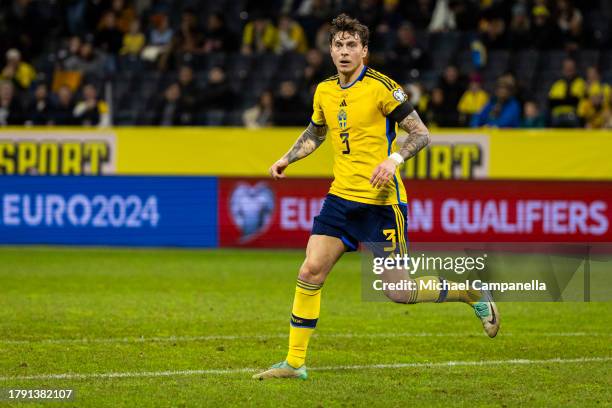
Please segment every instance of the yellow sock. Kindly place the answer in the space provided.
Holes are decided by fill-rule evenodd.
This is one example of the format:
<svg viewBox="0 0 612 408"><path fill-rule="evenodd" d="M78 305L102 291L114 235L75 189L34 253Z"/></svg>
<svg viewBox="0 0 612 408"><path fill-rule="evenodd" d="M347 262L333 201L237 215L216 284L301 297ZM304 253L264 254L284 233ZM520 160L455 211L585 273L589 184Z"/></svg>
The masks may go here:
<svg viewBox="0 0 612 408"><path fill-rule="evenodd" d="M477 301L481 296L480 292L472 289L464 290L460 290L443 288L443 290L438 289L440 283L447 282L443 277L426 276L425 277L415 278L416 286L416 290L412 291L408 303L417 303L434 302L438 303L445 302L459 302L472 303Z"/></svg>
<svg viewBox="0 0 612 408"><path fill-rule="evenodd" d="M295 294L290 325L289 346L288 354L286 359L289 365L298 368L304 364L309 340L316 326L320 311L321 292L322 284L314 284L303 281L298 278Z"/></svg>

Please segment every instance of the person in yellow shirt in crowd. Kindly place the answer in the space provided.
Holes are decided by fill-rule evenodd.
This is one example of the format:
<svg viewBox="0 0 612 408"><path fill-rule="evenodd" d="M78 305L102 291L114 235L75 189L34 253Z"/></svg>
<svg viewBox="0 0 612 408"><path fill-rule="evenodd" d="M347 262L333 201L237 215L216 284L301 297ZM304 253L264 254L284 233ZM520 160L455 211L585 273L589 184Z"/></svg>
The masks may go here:
<svg viewBox="0 0 612 408"><path fill-rule="evenodd" d="M457 108L460 115L459 121L462 125L469 124L472 116L479 113L489 101L489 95L482 87L482 79L479 73L472 73L470 76L469 87L463 94L460 99Z"/></svg>
<svg viewBox="0 0 612 408"><path fill-rule="evenodd" d="M583 122L585 127L589 129L605 128L607 122L609 122L611 116L610 111L609 95L607 99L602 90L592 93L589 97L582 100L581 101L578 108L578 115Z"/></svg>
<svg viewBox="0 0 612 408"><path fill-rule="evenodd" d="M611 89L609 84L602 83L600 74L598 68L594 66L589 66L586 71L586 88L585 97L580 102L578 106L578 115L585 127L593 129L607 127L606 123L610 121L612 117L610 110L610 99Z"/></svg>
<svg viewBox="0 0 612 408"><path fill-rule="evenodd" d="M131 22L130 27L128 32L124 34L122 47L120 51L120 55L136 55L140 53L145 44L145 38L144 34L140 31L140 22L136 19Z"/></svg>
<svg viewBox="0 0 612 408"><path fill-rule="evenodd" d="M82 90L82 100L76 104L73 111L73 115L77 124L85 126L97 126L104 127L110 125L110 116L108 104L103 99L99 98L96 87L92 84L85 84Z"/></svg>
<svg viewBox="0 0 612 408"><path fill-rule="evenodd" d="M580 124L577 115L577 110L579 102L585 95L586 91L586 82L577 73L575 60L567 58L563 61L562 70L562 77L553 83L550 89L548 98L551 115L551 123L553 127L576 127Z"/></svg>
<svg viewBox="0 0 612 408"><path fill-rule="evenodd" d="M14 48L10 48L6 53L6 64L0 74L0 80L8 80L13 82L17 86L22 89L28 89L33 81L36 77L36 71L29 63L22 61L22 57L20 51Z"/></svg>
<svg viewBox="0 0 612 408"><path fill-rule="evenodd" d="M272 52L277 49L279 41L279 36L277 28L266 18L262 16L256 16L254 20L246 24L243 31L243 37L241 51L242 53L247 55L255 53Z"/></svg>
<svg viewBox="0 0 612 408"><path fill-rule="evenodd" d="M601 94L604 102L608 104L610 103L611 89L610 85L605 83L601 83L601 76L599 70L596 66L589 66L586 71L586 97L590 97L594 95L598 95Z"/></svg>
<svg viewBox="0 0 612 408"><path fill-rule="evenodd" d="M306 37L302 27L288 15L283 15L279 18L278 29L278 44L276 50L278 53L291 52L291 51L303 54L308 50L308 46Z"/></svg>

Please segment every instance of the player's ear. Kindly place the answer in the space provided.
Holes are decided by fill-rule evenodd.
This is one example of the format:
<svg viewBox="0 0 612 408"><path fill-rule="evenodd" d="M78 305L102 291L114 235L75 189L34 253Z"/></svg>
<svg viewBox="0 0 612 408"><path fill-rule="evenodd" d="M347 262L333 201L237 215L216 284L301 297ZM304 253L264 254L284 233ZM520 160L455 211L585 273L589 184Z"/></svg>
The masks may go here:
<svg viewBox="0 0 612 408"><path fill-rule="evenodd" d="M368 54L368 47L369 46L365 45L362 50L362 58L366 58Z"/></svg>

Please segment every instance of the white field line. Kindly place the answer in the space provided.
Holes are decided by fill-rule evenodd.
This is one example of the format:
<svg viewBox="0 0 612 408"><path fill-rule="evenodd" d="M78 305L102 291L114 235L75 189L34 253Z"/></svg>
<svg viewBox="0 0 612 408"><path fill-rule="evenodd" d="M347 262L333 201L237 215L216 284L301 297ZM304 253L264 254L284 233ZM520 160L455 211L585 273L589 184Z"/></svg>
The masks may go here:
<svg viewBox="0 0 612 408"><path fill-rule="evenodd" d="M219 335L197 336L174 336L152 337L132 337L98 338L52 339L0 339L0 345L55 344L86 344L111 343L184 342L199 342L221 340L266 340L289 337L287 333L264 335ZM422 332L378 333L327 333L314 334L314 337L329 338L392 338L415 337L480 337L486 335L481 332L475 331L468 333L434 333ZM499 336L564 337L611 337L612 333L582 332L553 332L549 333L543 332L508 333L502 332Z"/></svg>
<svg viewBox="0 0 612 408"><path fill-rule="evenodd" d="M530 365L543 364L558 364L600 362L612 362L612 357L593 357L591 358L584 358L564 359L560 358L535 360L531 359L492 360L488 361L455 361L437 362L380 364L362 365L347 365L314 367L308 369L312 371L352 371L378 369L428 368L434 368L476 366ZM1 376L0 381L49 380L54 379L66 379L70 380L91 379L131 378L187 376L202 375L217 375L247 373L255 372L259 369L251 368L238 368L234 369L211 369L168 371L128 372L90 373L84 374L74 373L29 375L25 376Z"/></svg>

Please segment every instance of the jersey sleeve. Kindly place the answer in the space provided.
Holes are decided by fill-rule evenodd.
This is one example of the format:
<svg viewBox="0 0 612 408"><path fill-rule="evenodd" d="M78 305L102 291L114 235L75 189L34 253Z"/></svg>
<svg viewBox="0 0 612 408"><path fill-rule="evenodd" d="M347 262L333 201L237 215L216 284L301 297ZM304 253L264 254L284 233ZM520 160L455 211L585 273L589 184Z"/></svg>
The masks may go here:
<svg viewBox="0 0 612 408"><path fill-rule="evenodd" d="M383 115L392 119L396 122L400 122L415 109L408 100L408 98L401 86L392 81L391 86L379 86L379 105Z"/></svg>
<svg viewBox="0 0 612 408"><path fill-rule="evenodd" d="M321 95L320 90L318 85L313 98L313 113L311 117L311 122L316 126L322 126L326 124L323 110L320 101Z"/></svg>

